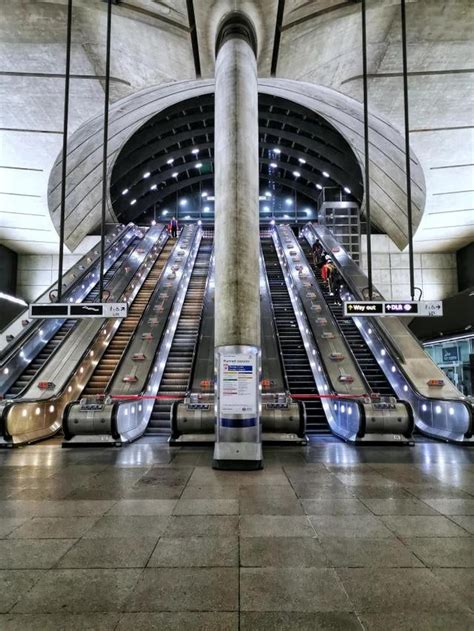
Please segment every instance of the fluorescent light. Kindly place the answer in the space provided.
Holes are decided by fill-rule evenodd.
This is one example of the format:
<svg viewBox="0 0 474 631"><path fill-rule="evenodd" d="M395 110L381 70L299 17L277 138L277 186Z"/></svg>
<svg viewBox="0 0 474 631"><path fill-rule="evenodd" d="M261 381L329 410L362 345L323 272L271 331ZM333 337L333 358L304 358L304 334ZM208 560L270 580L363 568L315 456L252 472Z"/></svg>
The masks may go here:
<svg viewBox="0 0 474 631"><path fill-rule="evenodd" d="M172 178L173 177L177 178L179 174L177 173L179 172L175 172L172 174Z"/></svg>
<svg viewBox="0 0 474 631"><path fill-rule="evenodd" d="M286 205L290 206L291 204L292 206L293 200L291 198L287 198L285 201Z"/></svg>
<svg viewBox="0 0 474 631"><path fill-rule="evenodd" d="M210 212L210 208L209 206L205 206L203 209L204 212L206 213Z"/></svg>
<svg viewBox="0 0 474 631"><path fill-rule="evenodd" d="M351 194L351 189L346 186L345 185L344 190L347 194Z"/></svg>
<svg viewBox="0 0 474 631"><path fill-rule="evenodd" d="M7 294L0 292L0 299L24 306L28 306L26 302L23 300Z"/></svg>
<svg viewBox="0 0 474 631"><path fill-rule="evenodd" d="M129 191L129 190L130 189L126 188L122 191L122 195L126 195Z"/></svg>
<svg viewBox="0 0 474 631"><path fill-rule="evenodd" d="M278 167L277 163L273 162L268 165L272 168L276 168Z"/></svg>
<svg viewBox="0 0 474 631"><path fill-rule="evenodd" d="M293 171L293 175L295 178L299 178L301 175L302 174L298 171Z"/></svg>
<svg viewBox="0 0 474 631"><path fill-rule="evenodd" d="M266 191L265 193L265 197L270 198L272 197L272 195L270 191Z"/></svg>
<svg viewBox="0 0 474 631"><path fill-rule="evenodd" d="M316 186L316 187L318 190L322 190L323 188L321 184L317 183Z"/></svg>
<svg viewBox="0 0 474 631"><path fill-rule="evenodd" d="M208 195L209 194L205 191L201 193L201 197L206 198Z"/></svg>
<svg viewBox="0 0 474 631"><path fill-rule="evenodd" d="M324 177L329 178L329 173L325 171L322 172L322 173Z"/></svg>
<svg viewBox="0 0 474 631"><path fill-rule="evenodd" d="M305 164L306 162L306 160L302 158L298 158L299 163L301 164Z"/></svg>
<svg viewBox="0 0 474 631"><path fill-rule="evenodd" d="M196 163L195 168L199 169L200 168L204 165L200 162L198 163Z"/></svg>
<svg viewBox="0 0 474 631"><path fill-rule="evenodd" d="M174 158L171 158L167 160L167 164L170 165L172 165L174 161Z"/></svg>
<svg viewBox="0 0 474 631"><path fill-rule="evenodd" d="M137 200L135 199L133 199L130 203L131 206L135 205L135 204Z"/></svg>
<svg viewBox="0 0 474 631"><path fill-rule="evenodd" d="M197 155L199 152L200 151L199 148L194 148L191 152L192 154Z"/></svg>
<svg viewBox="0 0 474 631"><path fill-rule="evenodd" d="M145 179L149 178L151 174L150 172L146 172L145 174L144 172L143 178Z"/></svg>
<svg viewBox="0 0 474 631"><path fill-rule="evenodd" d="M275 153L278 155L281 154L281 150L278 148L274 148L273 151Z"/></svg>
<svg viewBox="0 0 474 631"><path fill-rule="evenodd" d="M268 206L263 206L263 211L266 212L270 212L270 207Z"/></svg>
<svg viewBox="0 0 474 631"><path fill-rule="evenodd" d="M168 213L168 209L167 211L166 209L162 211L162 215L166 216Z"/></svg>
<svg viewBox="0 0 474 631"><path fill-rule="evenodd" d="M157 184L153 184L150 188L150 190L156 190L157 188Z"/></svg>
<svg viewBox="0 0 474 631"><path fill-rule="evenodd" d="M179 201L179 205L182 206L186 206L187 204L187 199L182 199Z"/></svg>

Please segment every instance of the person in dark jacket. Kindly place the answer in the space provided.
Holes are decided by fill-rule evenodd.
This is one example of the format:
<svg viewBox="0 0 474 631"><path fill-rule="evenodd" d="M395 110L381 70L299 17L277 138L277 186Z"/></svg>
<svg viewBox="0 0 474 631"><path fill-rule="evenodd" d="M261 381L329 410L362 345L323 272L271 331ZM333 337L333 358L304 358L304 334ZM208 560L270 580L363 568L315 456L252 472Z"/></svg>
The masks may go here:
<svg viewBox="0 0 474 631"><path fill-rule="evenodd" d="M176 238L177 237L178 227L178 223L175 217L173 217L170 223L171 231L171 236L172 238Z"/></svg>

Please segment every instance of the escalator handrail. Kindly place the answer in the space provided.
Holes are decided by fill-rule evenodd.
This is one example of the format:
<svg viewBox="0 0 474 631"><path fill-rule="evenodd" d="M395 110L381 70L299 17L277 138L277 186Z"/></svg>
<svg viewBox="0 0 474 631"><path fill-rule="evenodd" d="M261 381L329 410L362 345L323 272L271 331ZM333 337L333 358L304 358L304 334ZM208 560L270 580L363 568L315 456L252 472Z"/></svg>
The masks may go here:
<svg viewBox="0 0 474 631"><path fill-rule="evenodd" d="M44 324L44 320L34 319L27 326L22 329L18 335L0 351L0 368L4 367L18 351L18 346L23 345L29 341ZM64 294L64 298L68 297L70 291L75 288L77 284L81 283L84 278L90 271L93 266L97 264L97 258L82 270L80 276L78 276ZM106 256L118 241L124 237L128 230L135 228L134 224L128 224L110 244L106 250ZM37 303L46 295L56 288L57 282L33 302ZM90 251L84 255L76 265L79 266L83 260L90 256ZM28 307L22 312L14 320L18 319L28 312ZM4 331L8 328L7 326Z"/></svg>

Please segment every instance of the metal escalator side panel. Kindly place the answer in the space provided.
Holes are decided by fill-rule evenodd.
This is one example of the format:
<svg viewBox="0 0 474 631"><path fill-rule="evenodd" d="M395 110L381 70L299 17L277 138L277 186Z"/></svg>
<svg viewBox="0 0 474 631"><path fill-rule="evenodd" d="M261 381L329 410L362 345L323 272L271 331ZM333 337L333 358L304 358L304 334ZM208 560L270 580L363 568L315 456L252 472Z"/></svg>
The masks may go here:
<svg viewBox="0 0 474 631"><path fill-rule="evenodd" d="M275 327L273 309L267 275L266 276L262 250L260 246L260 285L261 321L262 375L262 391L268 393L279 393L288 392L289 389L282 361L277 331ZM268 381L268 385L264 384Z"/></svg>
<svg viewBox="0 0 474 631"><path fill-rule="evenodd" d="M23 342L5 358L6 365L0 370L0 395L5 395L21 374L51 340L61 327L65 324L66 320L60 319L47 319L33 322ZM78 280L64 298L72 302L81 301L98 281L98 262L91 264L90 268L79 281ZM133 238L137 229L135 228L121 237L119 247L114 243L108 250L106 255L105 266L106 271L111 267Z"/></svg>
<svg viewBox="0 0 474 631"><path fill-rule="evenodd" d="M8 442L17 445L36 441L53 435L61 426L61 420L64 409L68 403L79 398L98 361L107 348L107 344L120 324L120 320L90 319L90 324L85 320L82 324L92 326L95 322L97 327L91 345L85 349L77 345L75 359L65 372L67 377L60 392L55 397L45 392L44 397L17 403L3 402L0 406L0 413L3 423L2 431ZM135 249L131 255L127 274L120 274L116 280L117 298L129 302L133 301L141 286L141 281L134 281L134 277L146 269L149 259L153 260L158 257L160 251L160 239L166 234L162 225L150 229L145 236L139 249Z"/></svg>
<svg viewBox="0 0 474 631"><path fill-rule="evenodd" d="M369 394L370 389L353 356L322 294L321 290L312 270L292 230L287 226L280 226L275 229L274 234L282 255L291 285L289 289L297 292L315 341L320 359L328 379L331 392L338 394L360 396ZM340 381L346 376L352 381ZM313 307L319 307L319 312L314 311ZM332 337L325 337L329 333Z"/></svg>
<svg viewBox="0 0 474 631"><path fill-rule="evenodd" d="M456 442L471 442L473 438L473 409L467 400L453 385L425 352L419 343L399 317L384 318L354 318L355 323L365 341L371 349L379 365L399 399L409 403L413 411L415 425L422 432L433 438ZM367 283L367 278L325 227L308 223L302 232L311 245L317 238L333 259L350 291L350 295L358 299L364 299L363 290ZM442 379L445 385L430 391L427 383L429 379Z"/></svg>
<svg viewBox="0 0 474 631"><path fill-rule="evenodd" d="M169 289L169 295L163 312L163 333L146 381L143 385L144 400L119 402L116 411L115 421L117 433L123 442L128 442L136 439L144 433L151 417L153 410L153 399L159 391L178 325L180 320L202 238L202 228L188 227L191 234L181 236L189 239L186 248L181 244L186 253L184 264L172 280L172 285Z"/></svg>
<svg viewBox="0 0 474 631"><path fill-rule="evenodd" d="M25 308L11 323L0 332L0 366L3 366L5 360L18 344L24 344L27 338L31 333L33 328L42 324L37 320L32 322L24 328L21 323L23 319L28 319L28 308ZM76 263L67 271L63 274L63 294L66 299L69 293L74 286L82 282L82 278L87 274L88 269L94 265L100 256L100 252L96 244ZM106 229L106 240L107 250L111 249L122 239L129 230L137 230L133 223L126 226L122 224L107 224ZM52 285L42 294L35 299L34 303L46 302L50 302L50 294L57 289L57 282ZM13 335L14 339L10 342L6 342L7 335Z"/></svg>

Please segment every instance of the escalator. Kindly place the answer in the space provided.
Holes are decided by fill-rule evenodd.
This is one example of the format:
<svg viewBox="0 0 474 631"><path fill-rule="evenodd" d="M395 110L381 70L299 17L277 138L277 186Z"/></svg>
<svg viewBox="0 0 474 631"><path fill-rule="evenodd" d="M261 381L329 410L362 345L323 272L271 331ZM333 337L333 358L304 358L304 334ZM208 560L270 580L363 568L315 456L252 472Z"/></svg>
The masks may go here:
<svg viewBox="0 0 474 631"><path fill-rule="evenodd" d="M96 396L104 393L113 374L120 361L123 353L131 339L151 296L175 242L168 241L159 255L128 311L128 315L121 323L109 344L107 349L96 367L83 392L83 397Z"/></svg>
<svg viewBox="0 0 474 631"><path fill-rule="evenodd" d="M283 357L283 361L291 394L312 395L317 393L312 371L301 335L275 247L271 238L263 238L261 243L274 311L277 330ZM330 432L320 399L305 400L307 423L307 431L311 433L325 434Z"/></svg>
<svg viewBox="0 0 474 631"><path fill-rule="evenodd" d="M204 295L212 250L212 238L203 238L201 242L183 305L158 392L158 396L170 396L170 399L157 399L154 406L146 432L147 435L170 435L170 412L173 401L177 398L184 398L188 390L200 324Z"/></svg>
<svg viewBox="0 0 474 631"><path fill-rule="evenodd" d="M39 353L27 366L6 393L5 398L14 398L19 397L22 393L35 378L53 354L63 342L67 336L74 328L79 320L67 319L60 328ZM104 276L104 289L110 284L117 272L122 266L141 239L135 238L117 259ZM85 296L83 302L96 302L99 298L99 283ZM41 329L39 333L41 336Z"/></svg>
<svg viewBox="0 0 474 631"><path fill-rule="evenodd" d="M382 396L389 396L397 398L397 396L373 355L364 339L360 333L352 318L346 318L343 314L343 307L337 296L331 295L326 285L322 280L321 271L318 267L313 265L311 249L309 243L304 239L300 243L309 265L313 271L325 300L328 306L351 350L363 374L373 393L376 393Z"/></svg>

